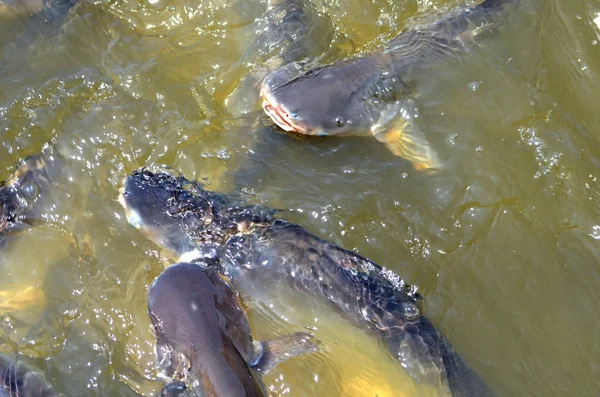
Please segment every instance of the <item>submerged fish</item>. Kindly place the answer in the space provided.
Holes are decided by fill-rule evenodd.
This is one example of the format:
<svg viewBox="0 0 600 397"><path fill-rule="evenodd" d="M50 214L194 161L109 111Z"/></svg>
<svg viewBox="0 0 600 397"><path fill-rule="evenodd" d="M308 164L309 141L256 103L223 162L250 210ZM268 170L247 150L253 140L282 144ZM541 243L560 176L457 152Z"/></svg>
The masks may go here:
<svg viewBox="0 0 600 397"><path fill-rule="evenodd" d="M345 250L306 231L299 225L274 217L275 211L266 207L246 204L241 196L221 194L205 190L202 185L163 169L152 171L144 169L134 172L125 179L119 198L129 222L157 244L182 256L180 260L191 258L206 260L232 280L233 284L249 297L258 298L271 283L288 283L290 288L310 294L313 298L328 302L360 326L368 329L385 341L391 352L409 374L417 380L448 387L454 396L488 396L492 394L485 383L462 359L438 330L422 314L417 302L418 294L391 272L351 251Z"/></svg>
<svg viewBox="0 0 600 397"><path fill-rule="evenodd" d="M414 26L402 32L383 49L367 56L312 69L300 75L276 70L264 80L261 92L264 110L276 124L284 130L309 135L325 136L330 135L373 135L396 155L410 160L417 169L440 168L441 163L436 152L428 141L419 124L419 106L414 97L410 86L413 73L438 60L463 53L473 45L477 36L499 25L503 8L519 0L486 0L477 6L457 9L437 21Z"/></svg>
<svg viewBox="0 0 600 397"><path fill-rule="evenodd" d="M236 294L222 276L202 262L198 263L179 263L168 268L153 281L148 294L148 310L157 337L156 348L159 370L164 378L177 380L165 386L162 395L178 395L188 388L200 395L208 397L267 396L260 372L265 372L277 364L290 358L317 350L310 334L298 333L270 341L258 342L253 340L249 323L244 310Z"/></svg>
<svg viewBox="0 0 600 397"><path fill-rule="evenodd" d="M51 153L30 156L21 162L13 174L6 180L0 182L0 249L6 248L10 240L25 232L37 223L41 222L46 205L53 200L52 192L57 182L52 174L59 160ZM44 307L46 303L46 297L44 291L34 283L30 285L18 286L10 285L4 280L0 294L0 314L10 313L35 307Z"/></svg>
<svg viewBox="0 0 600 397"><path fill-rule="evenodd" d="M43 154L30 156L24 159L10 177L4 181L0 182L0 246L11 236L15 235L42 221L44 211L53 200L53 191L58 184L57 174L60 170L60 159L51 152L50 150Z"/></svg>
<svg viewBox="0 0 600 397"><path fill-rule="evenodd" d="M38 370L28 366L21 362L17 362L3 354L0 354L0 397L52 397L62 395L55 391L52 387L46 380L44 375Z"/></svg>
<svg viewBox="0 0 600 397"><path fill-rule="evenodd" d="M11 260L11 254L30 247L26 244L20 244L17 239L35 229L49 231L51 235L39 234L33 237L37 238L42 236L51 237L54 244L45 257L48 261L57 260L63 253L64 243L71 245L74 241L71 232L77 217L70 212L79 208L86 202L88 183L68 159L58 153L52 147L46 146L41 154L31 155L22 160L12 174L0 183L0 264ZM45 307L46 302L45 291L39 286L46 272L40 268L27 277L16 277L14 285L5 277L0 285L0 314L17 312L25 309Z"/></svg>
<svg viewBox="0 0 600 397"><path fill-rule="evenodd" d="M10 15L36 15L41 12L40 17L52 21L57 21L64 17L67 13L79 0L2 0L0 3L0 16L5 14Z"/></svg>

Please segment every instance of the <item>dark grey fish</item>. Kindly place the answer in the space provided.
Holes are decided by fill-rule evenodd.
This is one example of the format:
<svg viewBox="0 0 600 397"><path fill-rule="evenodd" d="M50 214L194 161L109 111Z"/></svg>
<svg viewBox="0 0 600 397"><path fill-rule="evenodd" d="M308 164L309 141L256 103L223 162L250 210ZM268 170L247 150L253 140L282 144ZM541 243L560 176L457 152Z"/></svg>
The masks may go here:
<svg viewBox="0 0 600 397"><path fill-rule="evenodd" d="M26 157L18 166L14 173L8 178L0 183L0 247L12 236L17 235L31 227L44 221L43 217L45 210L54 200L55 190L59 183L61 176L62 161L60 157L54 154L52 150L47 149L43 154Z"/></svg>
<svg viewBox="0 0 600 397"><path fill-rule="evenodd" d="M455 9L435 22L419 24L411 27L389 42L385 48L370 55L315 68L299 76L293 73L286 78L285 71L278 70L264 80L261 92L264 110L276 124L284 130L309 135L325 136L372 135L384 144L396 155L410 160L417 169L441 168L441 164L437 154L428 141L419 125L419 106L413 96L411 85L415 73L440 60L462 54L477 43L477 37L496 28L506 21L504 10L516 4L520 0L486 0L475 7Z"/></svg>
<svg viewBox="0 0 600 397"><path fill-rule="evenodd" d="M30 46L32 43L41 38L56 37L59 29L64 23L72 8L79 3L79 0L12 0L4 1L0 0L0 33L2 36L0 43L0 51L5 52L5 56L10 56L14 50Z"/></svg>
<svg viewBox="0 0 600 397"><path fill-rule="evenodd" d="M72 7L80 1L78 0L4 0L0 2L0 17L2 14L13 15L27 15L34 16L38 21L38 23L44 21L52 23L60 23Z"/></svg>
<svg viewBox="0 0 600 397"><path fill-rule="evenodd" d="M159 371L162 377L177 380L166 385L162 392L163 396L178 396L188 389L195 395L210 397L263 396L268 395L260 375L279 363L293 357L315 351L317 347L308 333L296 333L271 341L262 342L254 341L246 315L237 295L215 268L208 267L205 262L194 263L179 263L168 268L156 278L150 287L148 295L148 310L157 338L156 349Z"/></svg>
<svg viewBox="0 0 600 397"><path fill-rule="evenodd" d="M63 395L56 392L46 380L44 374L37 370L13 359L3 354L0 354L0 397L53 397Z"/></svg>
<svg viewBox="0 0 600 397"><path fill-rule="evenodd" d="M462 359L438 330L422 314L417 302L419 295L391 272L353 252L345 250L308 232L298 225L274 217L275 211L261 206L245 204L243 198L235 195L225 195L205 190L202 185L163 169L152 171L143 169L134 172L125 179L119 199L130 223L158 245L186 258L204 258L228 277L248 296L261 296L261 286L267 286L271 283L287 283L291 288L308 293L313 297L328 302L360 326L365 327L384 340L407 372L419 381L448 385L454 396L488 396L492 394L486 384Z"/></svg>

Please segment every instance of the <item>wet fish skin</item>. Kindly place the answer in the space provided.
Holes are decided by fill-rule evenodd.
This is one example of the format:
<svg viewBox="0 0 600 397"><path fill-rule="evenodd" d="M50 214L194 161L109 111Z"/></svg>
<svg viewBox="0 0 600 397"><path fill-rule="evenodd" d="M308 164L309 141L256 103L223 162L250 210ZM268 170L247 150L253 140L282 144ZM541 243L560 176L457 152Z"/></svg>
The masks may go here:
<svg viewBox="0 0 600 397"><path fill-rule="evenodd" d="M201 244L207 257L214 257L231 231L245 224L268 222L272 220L276 210L256 205L252 206L247 205L242 197L234 194L224 195L203 190L202 184L188 180L173 170L161 168L157 169L145 167L135 171L124 179L118 199L125 211L126 216L130 224L139 229L151 240L177 255L193 250Z"/></svg>
<svg viewBox="0 0 600 397"><path fill-rule="evenodd" d="M57 24L62 22L64 18L68 13L72 7L79 3L80 0L42 0L43 8L43 15L47 20Z"/></svg>
<svg viewBox="0 0 600 397"><path fill-rule="evenodd" d="M270 283L282 283L330 304L357 324L368 329L387 343L391 352L414 379L449 387L454 396L488 396L493 394L484 382L462 359L443 336L422 314L417 302L420 296L391 272L353 252L345 250L308 232L299 225L275 218L264 206L244 206L240 196L229 196L205 190L200 183L187 180L182 176L158 169L135 171L125 179L120 201L129 213L135 211L145 215L135 220L151 230L146 236L158 236L158 230L169 230L179 236L185 236L193 250L175 252L186 258L209 258L210 264L231 279L235 286L254 299L259 299ZM163 247L171 241L163 237L152 240ZM153 225L153 214L162 218L160 228ZM164 225L166 213L172 213L168 228ZM163 198L162 202L148 201L145 196ZM185 213L172 210L182 205L186 208ZM209 211L212 221L205 221Z"/></svg>
<svg viewBox="0 0 600 397"><path fill-rule="evenodd" d="M345 250L308 232L298 225L281 220L276 220L267 227L256 227L252 232L234 235L228 239L221 252L220 265L228 277L250 296L260 296L262 287L269 282L283 281L296 290L307 292L312 296L328 300L335 309L342 312L359 325L365 326L386 342L391 352L414 379L439 386L447 385L454 396L489 396L494 395L485 383L464 361L441 334L422 313L417 303L420 295L411 293L411 288L376 264L350 251Z"/></svg>

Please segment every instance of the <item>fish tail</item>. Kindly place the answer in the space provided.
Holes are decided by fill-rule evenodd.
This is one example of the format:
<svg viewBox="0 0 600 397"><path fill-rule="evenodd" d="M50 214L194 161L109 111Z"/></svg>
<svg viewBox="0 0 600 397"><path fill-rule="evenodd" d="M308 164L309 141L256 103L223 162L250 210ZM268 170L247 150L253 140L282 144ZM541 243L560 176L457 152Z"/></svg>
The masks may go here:
<svg viewBox="0 0 600 397"><path fill-rule="evenodd" d="M494 393L485 382L461 357L427 318L421 317L418 322L407 324L401 332L393 332L387 335L388 345L391 353L395 355L405 369L415 380L439 387L445 386L449 389L453 397L494 397Z"/></svg>

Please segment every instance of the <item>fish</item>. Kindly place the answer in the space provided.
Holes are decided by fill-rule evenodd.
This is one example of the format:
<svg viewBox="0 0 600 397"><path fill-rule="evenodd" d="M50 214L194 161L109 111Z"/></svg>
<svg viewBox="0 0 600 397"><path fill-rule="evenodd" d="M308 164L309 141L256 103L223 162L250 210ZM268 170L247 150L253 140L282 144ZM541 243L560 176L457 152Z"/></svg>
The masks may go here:
<svg viewBox="0 0 600 397"><path fill-rule="evenodd" d="M57 183L54 173L54 169L60 161L50 150L45 153L29 156L19 163L15 171L5 180L0 182L0 253L7 249L13 240L30 230L34 226L44 222L43 217L47 205L53 201L53 193ZM47 302L45 292L37 285L9 285L5 279L0 292L0 314L11 313L27 309L45 307Z"/></svg>
<svg viewBox="0 0 600 397"><path fill-rule="evenodd" d="M15 360L4 354L0 354L0 397L58 397L64 395L57 392L46 380L44 374L37 369Z"/></svg>
<svg viewBox="0 0 600 397"><path fill-rule="evenodd" d="M6 15L28 15L33 16L38 19L38 23L43 22L60 23L67 14L71 8L75 6L80 0L5 0L0 3L0 17Z"/></svg>
<svg viewBox="0 0 600 397"><path fill-rule="evenodd" d="M54 241L59 245L55 246L48 259L59 255L61 243L73 244L73 240L69 236L75 221L75 217L63 214L61 210L80 208L86 201L85 189L89 184L76 169L71 162L51 146L45 146L40 153L28 156L18 163L14 171L0 183L0 263L10 260L12 252L29 248L28 244L20 244L19 239L34 230L50 230L58 239ZM19 312L28 309L45 307L47 301L45 292L39 284L41 280L37 276L43 276L39 271L27 279L13 284L5 278L0 289L0 314ZM74 185L76 189L69 189ZM71 185L74 180L77 184Z"/></svg>
<svg viewBox="0 0 600 397"><path fill-rule="evenodd" d="M118 200L124 208L129 223L162 248L180 256L179 261L204 261L228 278L235 287L251 298L259 299L271 283L282 283L290 288L307 294L313 299L328 303L360 327L369 331L382 340L405 371L417 381L449 388L453 396L490 396L494 394L484 381L460 356L442 334L423 314L419 302L422 298L416 290L391 271L351 251L344 249L309 232L299 225L278 217L279 211L259 204L248 204L243 195L220 193L206 190L200 182L189 180L171 169L161 168L141 168L125 177Z"/></svg>
<svg viewBox="0 0 600 397"><path fill-rule="evenodd" d="M289 65L274 71L264 79L260 93L264 111L276 125L285 131L314 136L373 136L388 147L393 154L410 161L416 170L441 169L443 165L437 152L427 138L421 123L422 107L415 96L417 88L413 80L416 72L421 73L423 68L447 58L463 54L476 44L478 37L493 30L507 20L503 11L520 0L486 0L473 7L459 7L433 22L418 24L404 30L384 47L367 56L361 56L324 66L317 66L301 73ZM293 71L287 74L286 69Z"/></svg>
<svg viewBox="0 0 600 397"><path fill-rule="evenodd" d="M79 0L0 0L0 33L3 39L0 45L0 51L6 52L30 47L34 43L41 39L46 39L58 37L59 31L73 12L72 10L79 4ZM4 69L3 74L9 73L9 69Z"/></svg>
<svg viewBox="0 0 600 397"><path fill-rule="evenodd" d="M148 312L157 338L156 351L159 372L162 378L176 379L163 387L163 395L176 395L189 387L199 395L217 397L268 396L261 375L267 372L278 364L291 358L317 351L318 347L310 334L303 332L283 336L274 340L260 342L253 339L246 314L237 294L222 275L206 262L200 261L194 263L178 263L165 269L151 284L148 294Z"/></svg>
<svg viewBox="0 0 600 397"><path fill-rule="evenodd" d="M46 149L43 153L29 156L19 163L13 173L5 180L0 182L0 248L9 239L27 231L31 227L44 222L43 215L48 205L52 205L54 198L54 191L59 183L62 164L62 159L50 149Z"/></svg>

